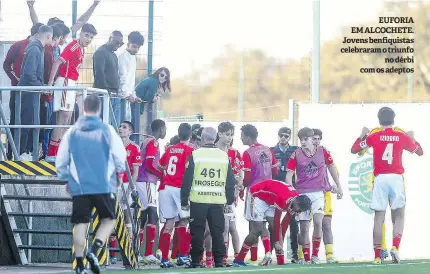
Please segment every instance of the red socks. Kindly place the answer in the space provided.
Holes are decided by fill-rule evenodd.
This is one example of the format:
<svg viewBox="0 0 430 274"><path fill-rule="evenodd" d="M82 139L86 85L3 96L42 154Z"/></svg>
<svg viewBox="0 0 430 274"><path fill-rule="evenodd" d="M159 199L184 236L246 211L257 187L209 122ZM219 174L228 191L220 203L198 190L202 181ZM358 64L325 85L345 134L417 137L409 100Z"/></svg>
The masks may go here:
<svg viewBox="0 0 430 274"><path fill-rule="evenodd" d="M213 253L211 252L206 252L206 268L212 268L213 266Z"/></svg>
<svg viewBox="0 0 430 274"><path fill-rule="evenodd" d="M256 244L252 245L251 250L251 261L257 261L258 259L258 241Z"/></svg>
<svg viewBox="0 0 430 274"><path fill-rule="evenodd" d="M117 244L116 237L110 237L110 243L109 243L111 248L116 248L117 246ZM116 257L116 252L114 251L110 251L110 257Z"/></svg>
<svg viewBox="0 0 430 274"><path fill-rule="evenodd" d="M146 229L146 247L145 256L153 255L153 249L155 240L156 232L156 225L152 224L147 224Z"/></svg>
<svg viewBox="0 0 430 274"><path fill-rule="evenodd" d="M175 227L174 232L172 243L172 246L171 259L176 259L179 252L179 245L178 232L177 228L179 227Z"/></svg>
<svg viewBox="0 0 430 274"><path fill-rule="evenodd" d="M276 255L277 257L277 265L283 265L285 264L284 259L284 254L280 254Z"/></svg>
<svg viewBox="0 0 430 274"><path fill-rule="evenodd" d="M381 258L381 245L379 244L375 244L374 246L375 258Z"/></svg>
<svg viewBox="0 0 430 274"><path fill-rule="evenodd" d="M55 141L51 139L50 140L48 147L47 156L56 156L58 151L59 145L61 141L62 140Z"/></svg>
<svg viewBox="0 0 430 274"><path fill-rule="evenodd" d="M310 249L309 245L305 245L302 249L303 249L303 253L305 261L308 261L306 262L310 261L311 257Z"/></svg>
<svg viewBox="0 0 430 274"><path fill-rule="evenodd" d="M270 238L271 237L265 236L264 236L260 239L262 239L262 242L265 250L265 254L271 251Z"/></svg>
<svg viewBox="0 0 430 274"><path fill-rule="evenodd" d="M317 257L318 257L319 249L321 241L321 238L312 238L312 256Z"/></svg>
<svg viewBox="0 0 430 274"><path fill-rule="evenodd" d="M187 240L187 234L186 227L184 226L179 226L178 228L177 226L177 231L178 237L177 235L178 240L179 254L183 255L181 256L186 256L188 247L190 243Z"/></svg>
<svg viewBox="0 0 430 274"><path fill-rule="evenodd" d="M240 262L244 261L247 254L249 250L250 248L251 250L251 246L250 246L245 243L244 243L239 253L235 258L236 261Z"/></svg>
<svg viewBox="0 0 430 274"><path fill-rule="evenodd" d="M189 229L188 229L186 233L186 251L184 255L188 256L191 248L191 235Z"/></svg>
<svg viewBox="0 0 430 274"><path fill-rule="evenodd" d="M139 232L139 250L142 245L144 238L144 229L140 229Z"/></svg>
<svg viewBox="0 0 430 274"><path fill-rule="evenodd" d="M169 251L171 234L166 232L165 231L164 226L159 240L159 249L161 250L162 254L162 259L164 260L168 260Z"/></svg>
<svg viewBox="0 0 430 274"><path fill-rule="evenodd" d="M400 244L402 236L402 234L397 233L394 235L393 242L393 247L396 247L396 249L399 249Z"/></svg>
<svg viewBox="0 0 430 274"><path fill-rule="evenodd" d="M225 246L225 250L226 250L224 258L224 260L227 260L228 256L228 254L229 242L224 242Z"/></svg>

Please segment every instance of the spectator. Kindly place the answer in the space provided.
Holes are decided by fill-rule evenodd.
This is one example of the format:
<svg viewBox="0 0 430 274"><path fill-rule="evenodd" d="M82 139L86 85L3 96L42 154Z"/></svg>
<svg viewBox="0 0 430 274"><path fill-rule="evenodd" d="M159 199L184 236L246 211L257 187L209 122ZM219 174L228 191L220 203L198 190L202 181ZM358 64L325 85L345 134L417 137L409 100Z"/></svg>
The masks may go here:
<svg viewBox="0 0 430 274"><path fill-rule="evenodd" d="M113 31L107 43L97 49L93 57L94 88L104 89L108 91L111 98L111 102L114 116L116 121L121 122L119 121L121 109L119 94L118 95L119 88L118 59L115 53L116 49L117 50L124 44L123 39L123 34L119 31ZM111 122L113 122L113 118L111 115Z"/></svg>
<svg viewBox="0 0 430 274"><path fill-rule="evenodd" d="M11 81L11 86L17 86L21 75L21 68L24 56L25 49L29 43L33 40L39 29L43 24L34 24L31 30L31 35L25 39L17 42L12 45L9 50L6 56L3 64L3 68L5 72ZM9 124L14 126L15 122L15 92L11 92L10 97L9 105L10 113L10 120ZM7 157L10 161L12 158L12 149L9 143L8 144Z"/></svg>
<svg viewBox="0 0 430 274"><path fill-rule="evenodd" d="M85 24L82 28L79 39L69 43L61 54L59 59L55 61L52 67L48 84L49 86L53 85L55 77L58 71L58 77L55 81L55 86L75 86L79 76L78 68L82 64L83 58L84 48L88 46L92 41L97 32L94 26L90 24ZM57 112L56 117L57 124L62 125L70 125L76 99L76 91L70 91L65 91L54 93L53 102L53 111ZM53 161L56 155L60 141L66 130L62 128L55 128L52 132L48 148L46 161Z"/></svg>
<svg viewBox="0 0 430 274"><path fill-rule="evenodd" d="M121 53L118 58L119 64L119 77L120 81L119 92L119 97L122 99L126 98L125 113L125 117L119 117L118 120L120 121L124 120L131 121L131 108L130 103L136 102L140 103L141 99L137 97L134 89L136 82L136 55L141 47L144 43L144 38L139 32L135 31L129 34L128 38L128 42L126 50Z"/></svg>
<svg viewBox="0 0 430 274"><path fill-rule="evenodd" d="M162 92L171 91L170 80L170 70L164 67L160 67L156 72L152 74L148 77L140 82L135 88L136 92L136 96L140 98L142 101L149 102L156 102L157 98ZM142 102L141 111L143 115L144 107Z"/></svg>
<svg viewBox="0 0 430 274"><path fill-rule="evenodd" d="M77 263L76 274L88 273L83 262L87 230L91 218L93 207L95 207L100 217L100 225L95 234L93 244L86 256L91 268L92 273L100 273L100 268L97 258L97 253L114 230L116 197L117 188L122 182L127 153L121 139L114 128L102 122L100 118L100 99L95 95L90 95L85 98L84 107L85 115L80 118L74 126L67 131L61 143L56 161L56 169L59 179L67 180L66 189L72 196L73 209L72 216L72 221L75 225L73 236L73 241Z"/></svg>
<svg viewBox="0 0 430 274"><path fill-rule="evenodd" d="M43 61L44 55L44 46L52 42L53 30L51 27L43 25L39 29L36 39L29 43L25 51L22 67L21 75L18 86L43 86L43 79L44 65ZM21 111L21 121L22 125L30 125L34 124L34 98L35 94L30 92L22 92L22 109L26 111ZM21 157L22 160L31 160L32 158L31 154L32 148L32 129L21 129L20 151L22 152Z"/></svg>

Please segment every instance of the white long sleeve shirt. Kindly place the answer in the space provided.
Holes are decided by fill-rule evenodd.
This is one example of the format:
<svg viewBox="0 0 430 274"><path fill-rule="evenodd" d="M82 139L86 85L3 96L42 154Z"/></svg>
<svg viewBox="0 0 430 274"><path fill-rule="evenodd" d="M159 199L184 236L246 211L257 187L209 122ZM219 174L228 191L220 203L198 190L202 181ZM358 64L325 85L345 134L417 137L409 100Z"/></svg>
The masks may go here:
<svg viewBox="0 0 430 274"><path fill-rule="evenodd" d="M136 61L136 55L132 55L126 50L120 54L118 58L119 66L119 76L120 80L119 95L124 98L131 95L135 93L135 89L136 69L137 68Z"/></svg>

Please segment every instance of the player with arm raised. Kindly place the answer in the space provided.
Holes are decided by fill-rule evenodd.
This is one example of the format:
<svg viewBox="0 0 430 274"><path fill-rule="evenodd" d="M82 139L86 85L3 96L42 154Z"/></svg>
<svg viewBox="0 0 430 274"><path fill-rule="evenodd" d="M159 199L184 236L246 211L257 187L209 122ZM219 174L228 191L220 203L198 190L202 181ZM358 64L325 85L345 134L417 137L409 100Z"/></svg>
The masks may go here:
<svg viewBox="0 0 430 274"><path fill-rule="evenodd" d="M399 251L399 247L404 227L404 222L406 198L403 178L404 168L402 162L403 149L421 156L424 154L421 145L414 140L412 132L405 133L393 130L395 114L391 108L387 107L382 107L378 113L378 117L382 130L369 135L369 129L363 128L361 135L352 146L351 151L354 154L358 153L364 149L369 147L373 147L374 177L374 186L372 196L371 208L375 211L373 237L375 256L374 264L381 264L381 249L382 227L384 222L387 206L390 205L392 211L393 227L393 246L390 252L394 263L400 263Z"/></svg>
<svg viewBox="0 0 430 274"><path fill-rule="evenodd" d="M159 248L162 253L162 259L160 265L163 269L176 266L168 260L171 235L175 226L175 222L178 222L177 230L178 236L179 254L177 258L178 265L190 265L190 260L186 255L188 247L187 234L188 216L184 215L181 209L180 192L181 189L187 161L193 150L188 144L191 137L191 126L187 123L182 123L178 129L178 136L181 141L177 144L169 146L166 151L160 159L159 164L164 173L163 180L163 189L160 189L159 195L160 219L165 222L162 230L160 234Z"/></svg>

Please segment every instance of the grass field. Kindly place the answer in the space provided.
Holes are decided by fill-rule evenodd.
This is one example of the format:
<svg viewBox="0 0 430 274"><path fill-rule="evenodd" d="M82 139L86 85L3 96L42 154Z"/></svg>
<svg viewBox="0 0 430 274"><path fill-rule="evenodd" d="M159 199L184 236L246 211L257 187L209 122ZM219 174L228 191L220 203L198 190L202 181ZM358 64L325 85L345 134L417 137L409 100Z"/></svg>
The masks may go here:
<svg viewBox="0 0 430 274"><path fill-rule="evenodd" d="M113 274L132 273L149 273L174 274L217 273L241 274L252 273L259 274L262 272L270 271L270 273L284 273L313 274L317 273L320 274L395 274L430 274L430 261L426 260L427 261L405 261L399 264L386 263L382 265L374 265L367 263L339 264L335 265L328 265L324 264L318 265L294 265L276 266L276 265L265 267L250 266L239 268L205 269L192 269L182 268L160 269L143 269L126 271L124 270L106 270L105 273Z"/></svg>

